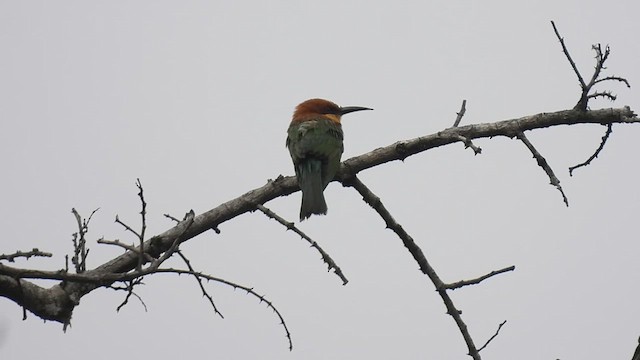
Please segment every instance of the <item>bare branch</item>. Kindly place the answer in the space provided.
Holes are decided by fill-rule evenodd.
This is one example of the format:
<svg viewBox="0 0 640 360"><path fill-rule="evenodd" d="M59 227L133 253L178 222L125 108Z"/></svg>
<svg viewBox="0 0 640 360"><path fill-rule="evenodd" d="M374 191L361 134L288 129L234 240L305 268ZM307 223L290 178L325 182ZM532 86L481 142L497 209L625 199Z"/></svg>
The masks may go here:
<svg viewBox="0 0 640 360"><path fill-rule="evenodd" d="M487 279L496 275L515 270L515 266L511 266L498 270L496 270L477 278L469 280L462 280L454 283L448 284L444 284L443 287L450 290L454 290L465 286L478 284L483 281Z"/></svg>
<svg viewBox="0 0 640 360"><path fill-rule="evenodd" d="M606 68L604 65L610 54L610 47L606 45L604 52L602 50L601 44L596 44L591 47L596 53L596 64L590 81L586 83L577 68L567 49L563 39L560 35L555 24L552 20L551 23L555 33L561 44L564 53L571 65L578 78L581 88L581 95L579 100L574 107L575 110L586 111L588 108L588 100L601 97L614 101L617 97L609 91L590 93L595 84L606 81L611 81L622 82L630 89L630 83L624 78L617 76L608 76L600 79L601 71Z"/></svg>
<svg viewBox="0 0 640 360"><path fill-rule="evenodd" d="M493 336L492 336L487 340L485 344L478 349L478 352L482 351L485 348L489 345L489 343L497 337L502 327L506 324L507 320L505 320L501 323L500 323L496 331Z"/></svg>
<svg viewBox="0 0 640 360"><path fill-rule="evenodd" d="M189 229L194 222L195 214L193 210L191 210L185 215L185 219L180 223L184 225L181 233L175 238L170 248L163 253L161 257L154 261L149 265L149 269L152 270L158 269L159 266L176 252L181 242L185 240L184 235Z"/></svg>
<svg viewBox="0 0 640 360"><path fill-rule="evenodd" d="M89 251L86 247L86 240L85 236L88 231L88 226L92 217L100 208L94 209L87 219L82 219L80 215L75 208L72 208L72 212L76 220L78 228L78 232L72 234L72 240L74 248L74 254L71 259L77 273L81 273L86 271L86 261Z"/></svg>
<svg viewBox="0 0 640 360"><path fill-rule="evenodd" d="M621 82L626 85L627 88L631 88L630 84L627 79L617 76L606 76L608 77L601 78L594 81L594 85L595 84L606 81L614 81Z"/></svg>
<svg viewBox="0 0 640 360"><path fill-rule="evenodd" d="M459 141L463 142L465 144L465 148L470 148L474 151L474 155L476 155L481 154L482 150L480 147L475 146L471 140L465 137L460 135L461 136L458 136Z"/></svg>
<svg viewBox="0 0 640 360"><path fill-rule="evenodd" d="M139 254L139 260L137 268L140 269L145 260L143 254L145 254L144 246L146 227L146 213L147 215L146 208L147 204L144 197L144 192L139 177L136 180L136 185L139 191L138 195L140 199L141 203L141 213L140 211L141 219L141 230L139 238L140 245L139 246L140 249Z"/></svg>
<svg viewBox="0 0 640 360"><path fill-rule="evenodd" d="M456 113L457 115L457 116L454 122L453 127L457 127L459 124L466 111L466 99L463 99L460 111Z"/></svg>
<svg viewBox="0 0 640 360"><path fill-rule="evenodd" d="M289 351L293 349L291 334L287 326L283 317L279 311L264 295L260 295L251 288L226 280L209 275L199 272L175 269L158 269L154 272L159 273L185 274L192 275L212 281L224 284L234 288L238 288L259 299L260 303L264 302L276 315L279 319L282 326L285 331L289 344Z"/></svg>
<svg viewBox="0 0 640 360"><path fill-rule="evenodd" d="M570 167L569 168L569 175L572 176L573 170L574 170L581 167L589 165L595 158L597 158L600 153L603 149L609 137L612 132L612 124L608 124L607 129L598 148L596 150L586 161L577 165Z"/></svg>
<svg viewBox="0 0 640 360"><path fill-rule="evenodd" d="M350 186L357 190L363 197L363 200L375 210L385 222L387 227L396 233L419 266L421 271L429 277L443 301L447 309L447 313L452 316L462 335L468 348L469 354L474 360L480 360L481 358L466 325L461 317L461 313L455 306L447 291L444 282L440 279L435 270L429 263L420 248L406 231L395 220L377 196L356 177L354 176L350 181L346 181L345 186Z"/></svg>
<svg viewBox="0 0 640 360"><path fill-rule="evenodd" d="M142 236L139 234L129 226L120 220L118 215L116 215L115 222L119 224L132 233L139 239Z"/></svg>
<svg viewBox="0 0 640 360"><path fill-rule="evenodd" d="M560 184L560 182L549 165L546 160L537 150L524 134L522 131L521 133L517 134L517 138L521 140L527 147L531 152L533 156L537 161L538 165L544 169L550 180L550 184L554 186L558 189L562 196L563 200L567 207L569 206L568 200Z"/></svg>
<svg viewBox="0 0 640 360"><path fill-rule="evenodd" d="M289 222L272 211L264 206L260 204L256 207L268 217L274 219L287 228L287 230L291 230L293 231L307 241L314 248L321 254L323 260L328 266L328 270L334 269L335 274L343 281L343 285L346 285L348 283L348 279L344 275L341 269L330 256L330 255L323 250L317 242L313 240L303 232L296 227L293 222Z"/></svg>
<svg viewBox="0 0 640 360"><path fill-rule="evenodd" d="M193 275L196 280L197 281L202 292L205 297L207 298L213 309L215 314L219 315L222 318L224 318L223 314L218 310L214 302L212 297L206 290L201 280L201 278L196 275ZM182 253L179 249L176 253L179 255L186 265L189 270L190 271L194 273L196 273L196 272L191 265L190 262L186 256L182 254Z"/></svg>
<svg viewBox="0 0 640 360"><path fill-rule="evenodd" d="M173 222L179 223L180 221L180 220L174 217L169 214L163 214L165 217L169 219L175 221Z"/></svg>
<svg viewBox="0 0 640 360"><path fill-rule="evenodd" d="M424 151L460 141L460 136L470 139L489 138L499 136L514 137L520 132L560 125L590 124L629 123L639 123L640 119L628 106L618 109L611 109L591 110L586 112L575 110L567 110L549 113L544 113L503 121L447 128L432 134L406 140L399 141L387 146L379 148L365 154L344 161L336 180L341 181L354 175L361 171L371 168L390 161L401 160ZM294 182L295 178L291 178L292 192L298 190ZM278 184L278 179L270 184ZM268 183L264 188L270 187Z"/></svg>
<svg viewBox="0 0 640 360"><path fill-rule="evenodd" d="M128 304L128 301L131 296L135 296L137 298L144 308L145 312L149 311L146 304L138 294L133 291L135 286L144 284L142 281L144 277L141 277L136 279L126 282L127 285L124 287L110 286L108 287L114 290L122 290L127 292L126 296L122 303L115 309L118 313L124 306Z"/></svg>
<svg viewBox="0 0 640 360"><path fill-rule="evenodd" d="M583 89L587 86L581 75L566 46L564 40L559 33L559 32L554 22L555 21L551 21L552 26L557 37L562 47L564 53L578 79L580 84Z"/></svg>
<svg viewBox="0 0 640 360"><path fill-rule="evenodd" d="M23 252L19 250L14 253L10 254L0 254L0 261L5 260L10 262L14 262L15 258L19 258L23 257L27 259L34 257L52 257L51 253L41 251L37 248L34 248L30 251Z"/></svg>
<svg viewBox="0 0 640 360"><path fill-rule="evenodd" d="M119 241L120 240L111 240L99 239L98 238L97 243L102 244L113 245L118 246L126 250L131 251L137 253L141 253L140 249L134 245L128 245ZM152 256L147 253L144 253L143 255L146 261L150 262L155 260Z"/></svg>
<svg viewBox="0 0 640 360"><path fill-rule="evenodd" d="M594 99L600 97L607 99L611 101L614 101L618 98L609 91L603 91L601 92L595 92L587 96L587 99Z"/></svg>
<svg viewBox="0 0 640 360"><path fill-rule="evenodd" d="M461 135L460 135L456 137L459 138L457 139L465 144L465 148L471 148L474 152L475 155L481 154L482 150L481 148L474 145L472 141L468 138ZM458 115L457 116L454 122L453 127L458 127L459 124L466 111L466 100L463 100L460 111L456 113Z"/></svg>

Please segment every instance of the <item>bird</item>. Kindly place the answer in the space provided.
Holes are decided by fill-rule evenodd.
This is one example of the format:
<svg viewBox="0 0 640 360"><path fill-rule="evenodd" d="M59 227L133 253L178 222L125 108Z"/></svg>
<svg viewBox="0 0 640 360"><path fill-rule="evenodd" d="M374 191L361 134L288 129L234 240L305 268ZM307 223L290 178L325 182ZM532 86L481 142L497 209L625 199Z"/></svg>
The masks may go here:
<svg viewBox="0 0 640 360"><path fill-rule="evenodd" d="M374 109L358 106L341 107L335 103L324 99L315 98L307 100L297 105L287 132L286 146L293 162L298 184L302 192L302 201L300 211L300 221L307 219L313 214L322 215L327 214L327 207L323 192L327 186L333 179L340 166L341 157L343 152L343 132L341 124L341 116L353 112Z"/></svg>

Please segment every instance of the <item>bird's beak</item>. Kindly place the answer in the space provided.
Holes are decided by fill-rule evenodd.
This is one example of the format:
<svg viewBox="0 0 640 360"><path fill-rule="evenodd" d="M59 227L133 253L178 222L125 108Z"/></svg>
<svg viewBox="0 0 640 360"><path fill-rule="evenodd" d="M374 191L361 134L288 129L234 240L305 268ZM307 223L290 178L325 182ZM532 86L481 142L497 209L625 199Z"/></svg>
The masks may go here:
<svg viewBox="0 0 640 360"><path fill-rule="evenodd" d="M373 109L365 107L355 106L348 106L346 107L341 107L340 110L340 115L342 115L353 112L365 110L373 110Z"/></svg>

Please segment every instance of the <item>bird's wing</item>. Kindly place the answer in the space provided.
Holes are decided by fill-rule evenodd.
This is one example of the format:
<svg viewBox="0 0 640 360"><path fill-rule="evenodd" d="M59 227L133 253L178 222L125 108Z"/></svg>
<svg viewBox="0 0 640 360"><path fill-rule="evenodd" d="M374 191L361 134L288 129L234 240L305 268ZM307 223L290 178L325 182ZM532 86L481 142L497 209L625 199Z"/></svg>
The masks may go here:
<svg viewBox="0 0 640 360"><path fill-rule="evenodd" d="M329 120L325 119L310 120L300 123L290 125L288 132L287 143L292 159L296 163L302 159L310 157L324 160L337 154L340 155L343 150L343 134L339 124L336 124Z"/></svg>

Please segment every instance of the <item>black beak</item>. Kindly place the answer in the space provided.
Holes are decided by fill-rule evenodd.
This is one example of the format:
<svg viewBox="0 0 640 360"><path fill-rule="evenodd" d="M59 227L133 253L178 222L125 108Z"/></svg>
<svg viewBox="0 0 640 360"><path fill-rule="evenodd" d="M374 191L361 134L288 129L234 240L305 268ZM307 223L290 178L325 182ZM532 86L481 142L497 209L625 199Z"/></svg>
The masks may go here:
<svg viewBox="0 0 640 360"><path fill-rule="evenodd" d="M347 107L341 107L340 110L340 115L342 115L353 112L365 110L373 110L373 109L365 107L355 106L349 106Z"/></svg>

